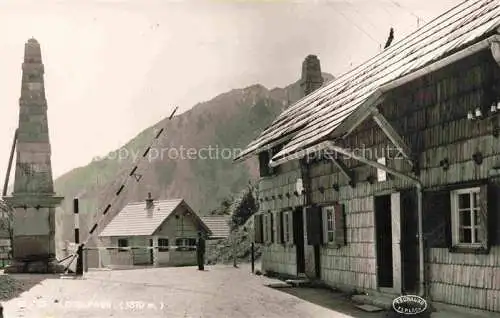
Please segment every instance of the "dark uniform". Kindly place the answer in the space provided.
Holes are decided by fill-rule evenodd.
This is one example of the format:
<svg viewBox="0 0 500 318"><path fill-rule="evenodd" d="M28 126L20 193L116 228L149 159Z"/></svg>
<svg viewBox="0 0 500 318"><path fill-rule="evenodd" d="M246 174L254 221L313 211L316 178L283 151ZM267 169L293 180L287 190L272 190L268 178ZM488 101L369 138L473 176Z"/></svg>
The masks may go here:
<svg viewBox="0 0 500 318"><path fill-rule="evenodd" d="M204 270L204 266L205 246L205 240L202 236L201 232L199 233L198 233L197 252L197 259L198 269L200 270Z"/></svg>

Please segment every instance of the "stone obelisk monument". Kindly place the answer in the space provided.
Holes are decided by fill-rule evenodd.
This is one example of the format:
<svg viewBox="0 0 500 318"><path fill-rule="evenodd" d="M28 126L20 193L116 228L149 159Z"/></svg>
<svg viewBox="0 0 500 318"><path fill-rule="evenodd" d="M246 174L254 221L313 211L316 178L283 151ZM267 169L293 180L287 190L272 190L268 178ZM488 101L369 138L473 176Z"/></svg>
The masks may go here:
<svg viewBox="0 0 500 318"><path fill-rule="evenodd" d="M24 62L22 66L22 81L21 96L19 102L19 119L14 186L14 190L11 196L4 199L14 208L13 223L13 263L5 272L52 273L61 272L63 267L57 264L55 257L56 253L55 234L55 214L56 208L64 198L55 195L54 190L51 165L51 149L49 139L47 111L47 104L44 87L44 66L42 62L40 44L34 39L30 39L25 45Z"/></svg>

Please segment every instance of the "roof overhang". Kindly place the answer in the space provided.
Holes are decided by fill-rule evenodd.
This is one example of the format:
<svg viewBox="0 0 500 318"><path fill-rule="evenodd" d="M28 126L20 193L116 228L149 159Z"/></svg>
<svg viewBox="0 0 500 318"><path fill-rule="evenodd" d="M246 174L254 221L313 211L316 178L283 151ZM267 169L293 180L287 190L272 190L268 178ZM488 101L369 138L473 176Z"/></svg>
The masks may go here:
<svg viewBox="0 0 500 318"><path fill-rule="evenodd" d="M280 138L276 139L261 146L249 149L249 150L244 151L236 157L233 161L235 163L242 162L248 159L253 156L265 151L267 151L279 145L291 140L297 133L297 132L289 134L288 134Z"/></svg>
<svg viewBox="0 0 500 318"><path fill-rule="evenodd" d="M269 164L272 168L278 166L290 161L304 158L307 155L322 151L334 150L336 149L331 142L339 138L344 138L353 132L360 124L373 115L376 108L384 100L386 93L396 88L406 84L428 74L441 69L485 49L490 49L495 60L500 66L500 35L496 34L467 47L455 53L392 81L381 86L355 110L332 132L326 137L324 141L303 149L294 152L273 157Z"/></svg>

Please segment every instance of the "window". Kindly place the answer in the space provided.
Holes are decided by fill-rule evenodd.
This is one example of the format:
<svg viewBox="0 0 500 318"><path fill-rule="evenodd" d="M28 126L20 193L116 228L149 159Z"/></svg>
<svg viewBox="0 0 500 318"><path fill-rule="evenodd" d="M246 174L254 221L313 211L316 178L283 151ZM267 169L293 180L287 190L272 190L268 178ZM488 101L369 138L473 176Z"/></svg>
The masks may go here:
<svg viewBox="0 0 500 318"><path fill-rule="evenodd" d="M273 243L274 234L273 221L273 214L274 213L270 212L264 214L264 243Z"/></svg>
<svg viewBox="0 0 500 318"><path fill-rule="evenodd" d="M119 251L127 251L127 249L123 249L129 247L128 243L128 239L118 239L118 243Z"/></svg>
<svg viewBox="0 0 500 318"><path fill-rule="evenodd" d="M262 177L266 177L274 175L278 172L277 167L274 168L269 166L269 163L273 156L277 154L283 148L283 144L275 146L271 149L259 153L259 160L260 176Z"/></svg>
<svg viewBox="0 0 500 318"><path fill-rule="evenodd" d="M323 236L323 244L326 244L330 246L336 246L338 249L347 244L346 230L345 223L345 209L344 204L336 203L332 205L323 207L322 210Z"/></svg>
<svg viewBox="0 0 500 318"><path fill-rule="evenodd" d="M283 236L283 242L286 243L292 244L293 242L293 237L292 216L292 211L284 211L283 214L283 222L282 226Z"/></svg>
<svg viewBox="0 0 500 318"><path fill-rule="evenodd" d="M197 242L195 238L177 238L175 242L177 252L178 251L187 251L196 250L196 248Z"/></svg>
<svg viewBox="0 0 500 318"><path fill-rule="evenodd" d="M158 249L160 252L164 252L169 250L169 240L166 238L159 238L158 241Z"/></svg>
<svg viewBox="0 0 500 318"><path fill-rule="evenodd" d="M479 247L484 243L485 237L485 228L482 220L480 206L480 188L472 188L457 190L451 192L452 224L452 235L453 245L469 247Z"/></svg>
<svg viewBox="0 0 500 318"><path fill-rule="evenodd" d="M290 230L289 232L290 224L290 216L289 212L284 212L283 217L283 234L284 242L290 242Z"/></svg>
<svg viewBox="0 0 500 318"><path fill-rule="evenodd" d="M259 153L259 163L260 173L260 177L264 177L271 176L273 173L273 168L269 166L269 162L271 158L270 154L267 150L263 152Z"/></svg>
<svg viewBox="0 0 500 318"><path fill-rule="evenodd" d="M324 239L325 243L331 243L335 241L335 216L334 209L333 205L328 207L323 207Z"/></svg>

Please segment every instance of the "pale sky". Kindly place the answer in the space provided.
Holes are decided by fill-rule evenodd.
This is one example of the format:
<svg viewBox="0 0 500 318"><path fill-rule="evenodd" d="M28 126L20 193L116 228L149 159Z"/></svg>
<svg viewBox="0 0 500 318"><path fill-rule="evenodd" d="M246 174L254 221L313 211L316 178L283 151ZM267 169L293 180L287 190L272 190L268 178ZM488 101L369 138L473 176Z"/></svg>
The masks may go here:
<svg viewBox="0 0 500 318"><path fill-rule="evenodd" d="M88 164L93 158L118 148L143 130L169 115L176 104L182 113L199 102L205 101L233 88L241 88L259 83L269 88L287 85L299 78L303 59L309 54L317 54L323 71L338 75L376 54L384 44L391 26L395 28L395 41L448 9L463 1L451 0L400 0L302 1L201 1L196 0L174 1L123 0L107 1L76 0L70 1L4 1L0 0L0 180L4 179L13 134L18 122L21 69L25 42L33 36L40 42L45 70L45 78L54 178L74 168Z"/></svg>

